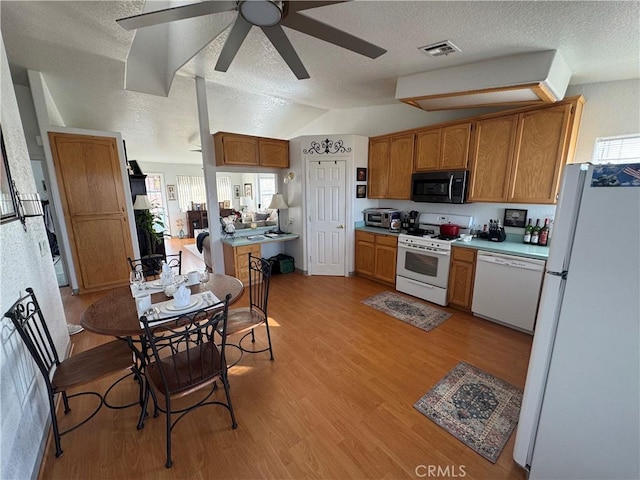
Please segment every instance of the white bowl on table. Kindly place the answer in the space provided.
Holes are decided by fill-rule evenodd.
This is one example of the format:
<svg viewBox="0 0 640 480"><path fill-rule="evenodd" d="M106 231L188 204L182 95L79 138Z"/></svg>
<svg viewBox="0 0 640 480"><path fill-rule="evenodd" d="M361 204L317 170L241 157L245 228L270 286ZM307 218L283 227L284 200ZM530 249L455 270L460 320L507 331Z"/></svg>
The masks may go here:
<svg viewBox="0 0 640 480"><path fill-rule="evenodd" d="M461 234L460 236L460 240L464 242L469 242L472 240L473 236L469 234Z"/></svg>

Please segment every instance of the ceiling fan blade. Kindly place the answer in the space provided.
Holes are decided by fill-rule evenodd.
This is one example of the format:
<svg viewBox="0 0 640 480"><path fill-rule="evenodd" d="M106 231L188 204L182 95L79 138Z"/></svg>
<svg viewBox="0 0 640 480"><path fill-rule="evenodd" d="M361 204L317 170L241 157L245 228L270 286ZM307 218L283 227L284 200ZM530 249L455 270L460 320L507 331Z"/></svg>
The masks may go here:
<svg viewBox="0 0 640 480"><path fill-rule="evenodd" d="M281 25L283 25L303 33L325 41L354 52L375 59L387 51L382 48L329 25L303 15L294 13L288 15L281 21Z"/></svg>
<svg viewBox="0 0 640 480"><path fill-rule="evenodd" d="M237 1L206 1L197 3L169 8L118 19L116 21L123 29L131 30L184 19L192 18L205 15L236 10Z"/></svg>
<svg viewBox="0 0 640 480"><path fill-rule="evenodd" d="M281 26L277 25L272 27L261 27L263 31L292 71L299 80L311 78L310 76L305 68L296 52Z"/></svg>
<svg viewBox="0 0 640 480"><path fill-rule="evenodd" d="M291 14L299 11L340 3L344 3L351 0L330 0L324 1L320 0L316 1L311 0L307 1L288 1L288 13Z"/></svg>
<svg viewBox="0 0 640 480"><path fill-rule="evenodd" d="M215 66L215 70L218 71L226 72L253 25L245 20L241 15L238 15L220 54L217 62Z"/></svg>

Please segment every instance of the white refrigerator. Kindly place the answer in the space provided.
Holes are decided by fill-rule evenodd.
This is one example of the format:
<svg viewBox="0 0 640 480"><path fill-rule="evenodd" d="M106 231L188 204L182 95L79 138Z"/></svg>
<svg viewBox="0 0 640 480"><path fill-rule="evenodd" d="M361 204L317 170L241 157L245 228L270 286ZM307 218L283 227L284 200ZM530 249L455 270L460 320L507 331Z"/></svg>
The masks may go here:
<svg viewBox="0 0 640 480"><path fill-rule="evenodd" d="M609 166L593 166L574 164L565 167L536 324L514 449L514 460L529 471L529 479L639 479L640 472L640 164Z"/></svg>

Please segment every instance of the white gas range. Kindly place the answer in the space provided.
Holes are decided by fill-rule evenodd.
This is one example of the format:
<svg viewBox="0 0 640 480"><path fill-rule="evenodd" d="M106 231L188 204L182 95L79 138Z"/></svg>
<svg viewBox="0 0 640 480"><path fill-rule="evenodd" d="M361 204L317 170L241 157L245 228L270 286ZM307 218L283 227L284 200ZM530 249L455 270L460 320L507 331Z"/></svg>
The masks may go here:
<svg viewBox="0 0 640 480"><path fill-rule="evenodd" d="M443 306L448 305L447 294L451 245L457 238L440 236L440 225L449 223L460 226L460 233L468 233L473 221L473 217L457 215L422 213L412 233L400 233L398 240L398 250L396 274L396 290L403 292Z"/></svg>

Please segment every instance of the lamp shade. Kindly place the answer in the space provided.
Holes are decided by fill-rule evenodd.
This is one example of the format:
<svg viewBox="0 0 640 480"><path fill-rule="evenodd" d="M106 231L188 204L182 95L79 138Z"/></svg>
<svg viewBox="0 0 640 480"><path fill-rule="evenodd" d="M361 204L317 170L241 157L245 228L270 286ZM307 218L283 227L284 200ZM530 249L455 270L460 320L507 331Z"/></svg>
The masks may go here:
<svg viewBox="0 0 640 480"><path fill-rule="evenodd" d="M284 195L277 193L272 196L272 198L271 202L267 209L286 209L289 207L288 206L284 200L283 196Z"/></svg>
<svg viewBox="0 0 640 480"><path fill-rule="evenodd" d="M153 208L153 207L149 200L147 195L137 195L133 207L134 210L148 210Z"/></svg>

